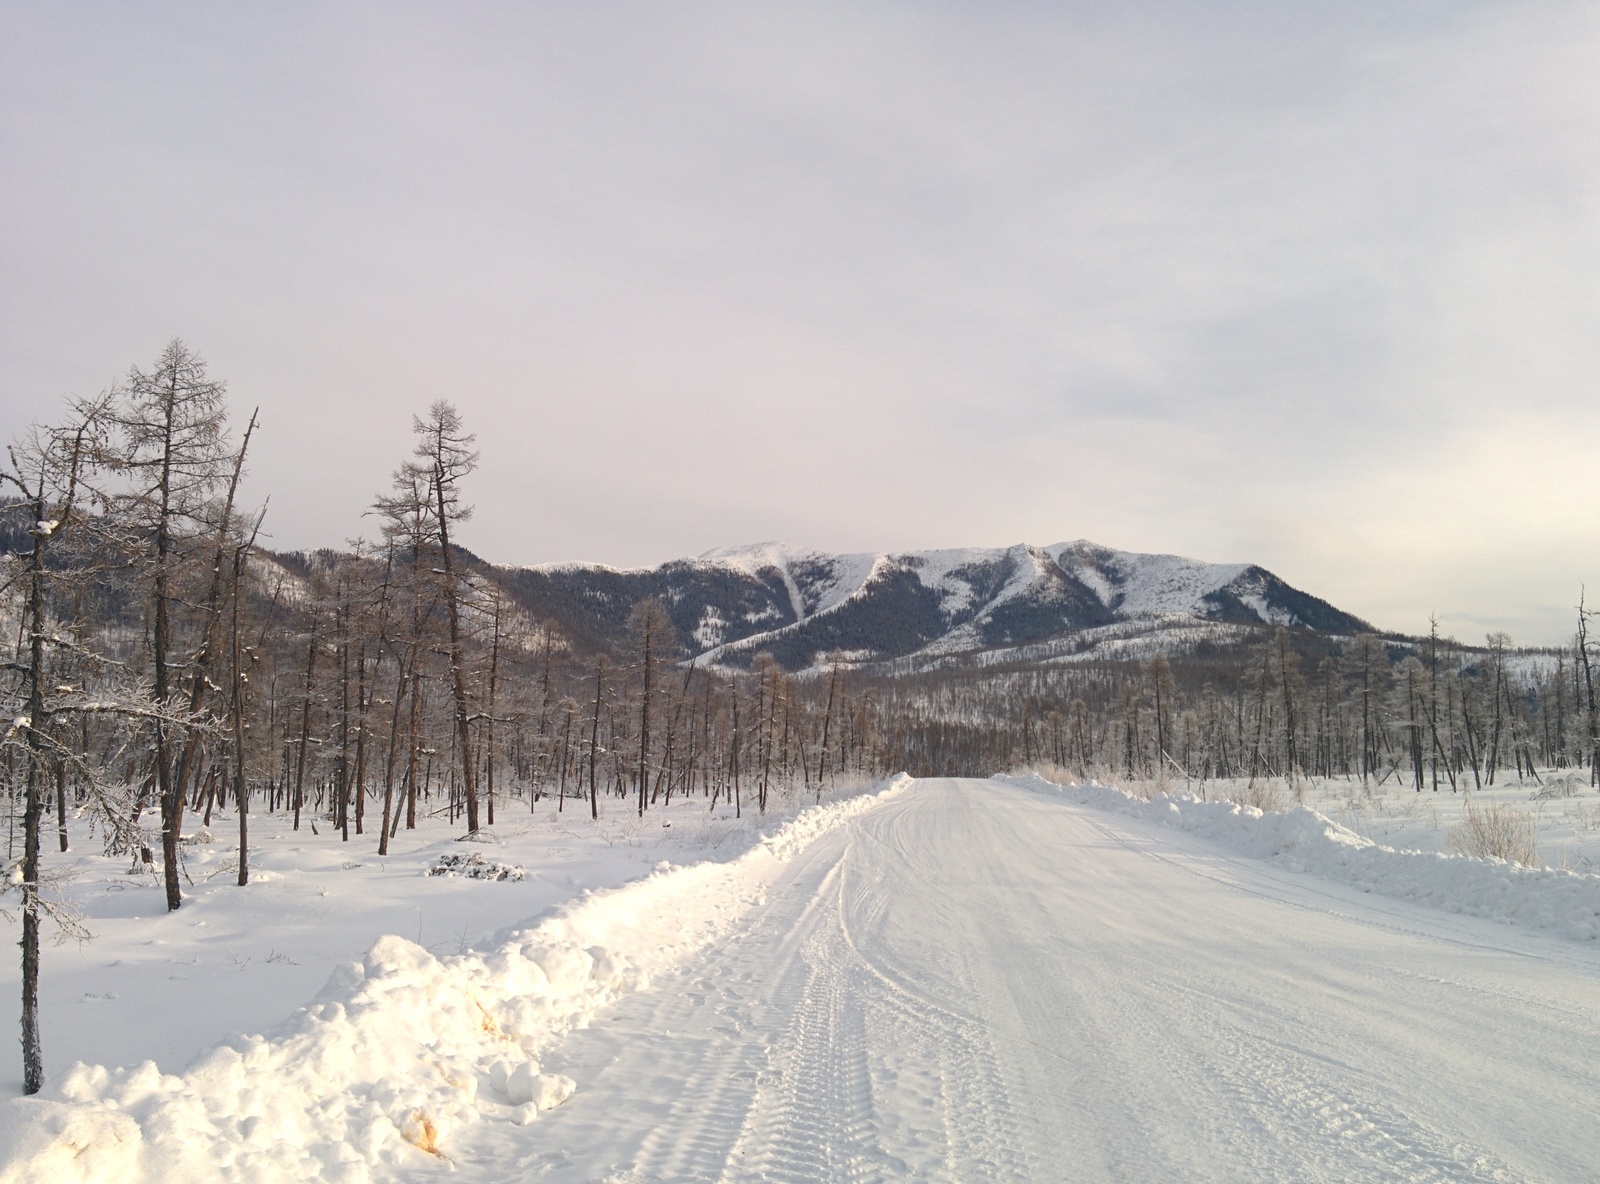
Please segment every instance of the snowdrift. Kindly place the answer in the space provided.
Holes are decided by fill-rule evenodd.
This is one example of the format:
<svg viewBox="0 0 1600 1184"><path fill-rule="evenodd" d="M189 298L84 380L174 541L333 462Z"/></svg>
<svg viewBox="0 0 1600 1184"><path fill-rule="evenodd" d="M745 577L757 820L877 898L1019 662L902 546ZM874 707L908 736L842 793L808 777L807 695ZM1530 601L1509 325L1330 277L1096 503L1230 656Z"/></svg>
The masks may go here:
<svg viewBox="0 0 1600 1184"><path fill-rule="evenodd" d="M1563 870L1526 868L1497 859L1399 849L1379 844L1304 806L1272 813L1226 801L1202 801L1188 795L1159 794L1147 801L1116 788L1093 783L1062 786L1031 773L997 778L1019 787L1056 794L1077 803L1194 833L1240 854L1270 862L1289 871L1312 873L1381 895L1418 902L1453 912L1548 930L1572 940L1594 940L1600 932L1600 876Z"/></svg>
<svg viewBox="0 0 1600 1184"><path fill-rule="evenodd" d="M389 1166L448 1161L452 1135L467 1123L496 1120L527 1124L571 1095L576 1083L541 1071L538 1056L605 1006L718 939L763 893L775 870L807 844L911 783L903 774L879 792L808 809L731 861L659 867L654 874L618 889L587 894L545 918L498 933L487 950L441 959L402 937L383 936L360 961L339 966L319 995L270 1035L239 1038L203 1056L181 1075L162 1074L153 1062L125 1070L78 1064L38 1098L13 1100L0 1107L0 1184L92 1184L159 1179L165 1184L223 1180L262 1184L305 1180L360 1184Z"/></svg>

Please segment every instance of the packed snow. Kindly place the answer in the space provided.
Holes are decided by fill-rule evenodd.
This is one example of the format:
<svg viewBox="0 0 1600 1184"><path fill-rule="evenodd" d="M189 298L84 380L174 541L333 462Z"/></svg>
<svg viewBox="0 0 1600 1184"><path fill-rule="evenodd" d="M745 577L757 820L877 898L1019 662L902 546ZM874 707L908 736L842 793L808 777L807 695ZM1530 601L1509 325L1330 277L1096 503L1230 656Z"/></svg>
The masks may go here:
<svg viewBox="0 0 1600 1184"><path fill-rule="evenodd" d="M1404 1181L1585 1180L1600 1154L1591 1108L1600 1086L1600 1006L1594 998L1597 949L1369 894L1228 850L1191 834L994 781L929 781L868 811L804 849L766 890L766 903L652 990L623 997L601 1022L565 1040L551 1063L586 1087L542 1121L535 1141L497 1123L474 1126L460 1147L455 1173L464 1179L785 1181L966 1180Z"/></svg>
<svg viewBox="0 0 1600 1184"><path fill-rule="evenodd" d="M0 1117L0 1133L11 1152L0 1181L98 1181L102 1179L282 1181L370 1179L372 1171L403 1170L420 1155L442 1159L464 1124L499 1120L523 1127L570 1097L577 1083L542 1071L538 1056L569 1031L587 1025L599 1009L712 942L762 894L762 882L809 841L902 787L898 780L877 795L815 806L767 836L739 826L746 850L730 861L700 861L681 868L663 861L647 878L607 893L589 894L541 919L510 926L480 946L442 957L408 938L386 935L356 960L338 963L313 1001L268 1035L230 1039L174 1075L150 1060L126 1069L78 1063L39 1098L13 1100ZM505 867L475 853L446 853L426 869L430 878L442 867ZM163 1005L157 989L141 1005Z"/></svg>
<svg viewBox="0 0 1600 1184"><path fill-rule="evenodd" d="M46 1004L45 1051L60 1065L79 1059L36 1099L16 1099L0 1109L0 1182L138 1179L359 1180L381 1165L393 1167L483 1115L525 1124L569 1095L573 1084L539 1071L537 1051L717 934L759 894L760 878L814 837L872 802L860 794L809 809L780 827L687 798L642 820L615 802L598 828L584 813L558 814L546 798L537 818L507 817L492 850L517 853L515 866L444 837L401 842L387 859L324 835L288 832L283 816L262 816L251 886L241 891L229 881L236 867L224 842L195 843L186 863L198 879L183 910L163 915L159 885L128 875L125 861L80 856L75 897L101 936L82 948L49 951L42 989ZM232 1036L282 1016L282 1001L298 997L314 1001L266 1036ZM494 869L477 884L436 879L440 867ZM537 870L519 883L522 862Z"/></svg>
<svg viewBox="0 0 1600 1184"><path fill-rule="evenodd" d="M897 781L774 824L709 816L698 798L652 817L522 816L481 846L424 834L384 861L324 836L262 831L258 882L242 891L224 882L226 843L192 845L193 898L175 915L159 914L159 889L84 856L75 890L102 936L82 952L48 951L46 986L47 1053L88 1061L58 1074L42 1096L0 1106L0 1182L372 1180L421 1178L591 1180L1580 1180L1600 1161L1600 1007L1595 998L1600 875L1469 858L1378 840L1429 833L1424 812L1364 807L1364 834L1290 797L1272 812L1188 792L1052 782L1030 774L984 781ZM1520 805L1574 820L1593 791L1552 796ZM265 1036L237 1036L295 997L310 1001ZM1338 812L1340 799L1325 785L1315 805Z"/></svg>

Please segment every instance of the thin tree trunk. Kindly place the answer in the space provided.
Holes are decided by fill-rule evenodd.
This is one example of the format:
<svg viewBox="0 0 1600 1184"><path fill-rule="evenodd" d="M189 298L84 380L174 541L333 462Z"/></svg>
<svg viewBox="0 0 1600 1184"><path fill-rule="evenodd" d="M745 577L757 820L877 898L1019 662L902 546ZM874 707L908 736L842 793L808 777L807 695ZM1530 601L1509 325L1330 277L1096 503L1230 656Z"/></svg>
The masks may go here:
<svg viewBox="0 0 1600 1184"><path fill-rule="evenodd" d="M495 823L494 756L494 715L496 695L498 656L500 646L501 600L497 595L494 602L493 637L488 687L487 714L484 722L485 752L484 774L487 803L487 824L492 827Z"/></svg>
<svg viewBox="0 0 1600 1184"><path fill-rule="evenodd" d="M233 604L231 638L231 665L232 669L231 708L234 749L235 803L238 821L238 886L247 886L249 878L248 845L248 780L247 776L243 696L245 683L241 673L240 614L244 593L243 579L246 547L240 547L235 550L233 570Z"/></svg>
<svg viewBox="0 0 1600 1184"><path fill-rule="evenodd" d="M39 886L41 875L41 849L40 832L44 808L43 767L46 759L43 729L48 725L44 690L45 668L45 616L44 601L46 533L35 527L30 559L26 623L28 642L28 687L26 732L28 757L23 823L21 973L21 1033L24 1069L24 1094L37 1094L44 1083L43 1055L38 1012L38 985L40 966ZM39 492L33 508L35 523L45 519L44 481L41 475Z"/></svg>
<svg viewBox="0 0 1600 1184"><path fill-rule="evenodd" d="M309 743L309 725L317 643L317 632L320 618L313 609L312 629L308 646L303 707L293 800L293 829L298 831L302 806L304 801L303 786L307 747Z"/></svg>
<svg viewBox="0 0 1600 1184"><path fill-rule="evenodd" d="M596 779L596 765L598 749L598 728L602 696L604 661L603 655L597 660L596 677L596 690L589 753L589 777L591 817L598 820L598 799Z"/></svg>
<svg viewBox="0 0 1600 1184"><path fill-rule="evenodd" d="M66 766L64 761L57 760L56 765L56 798L59 850L64 853L69 850L69 842L66 811Z"/></svg>
<svg viewBox="0 0 1600 1184"><path fill-rule="evenodd" d="M448 532L449 517L445 491L446 478L442 459L436 459L433 482L436 499L438 532L445 583L445 598L449 631L449 657L458 744L461 756L462 785L466 801L467 828L470 834L479 830L479 807L471 760L469 712L463 668L458 598Z"/></svg>
<svg viewBox="0 0 1600 1184"><path fill-rule="evenodd" d="M355 830L358 837L364 832L364 811L366 776L366 752L367 684L365 651L366 639L363 633L358 654L356 767L353 788L355 799Z"/></svg>

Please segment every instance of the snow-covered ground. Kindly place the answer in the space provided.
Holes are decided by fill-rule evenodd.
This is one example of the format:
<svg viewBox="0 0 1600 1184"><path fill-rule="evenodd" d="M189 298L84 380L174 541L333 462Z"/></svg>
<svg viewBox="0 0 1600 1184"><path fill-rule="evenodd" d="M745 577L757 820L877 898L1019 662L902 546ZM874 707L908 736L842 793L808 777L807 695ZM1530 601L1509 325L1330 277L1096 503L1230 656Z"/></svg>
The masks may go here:
<svg viewBox="0 0 1600 1184"><path fill-rule="evenodd" d="M1592 1102L1600 1093L1600 945L1538 909L1478 911L1474 891L1530 901L1600 889L1600 877L1394 850L1303 806L1267 816L1229 804L1057 785L1033 778L920 782L811 811L781 829L685 815L608 821L528 819L477 851L527 871L523 881L425 878L424 868L469 846L436 836L382 863L322 836L262 840L266 882L243 891L196 873L196 899L169 919L154 887L107 888L122 866L87 867L76 892L100 908L94 945L49 953L46 1050L57 1066L81 1038L92 1060L116 1066L153 1053L161 1069L59 1072L44 1101L8 1102L0 1119L0 1180L366 1180L452 1176L488 1180L1586 1180L1600 1155ZM1443 836L1449 828L1395 803L1392 816L1365 805L1367 822ZM222 843L195 845L190 870L224 863ZM294 1013L265 1039L235 1036ZM1404 868L1438 892L1407 893ZM196 1050L234 1037L178 1073Z"/></svg>
<svg viewBox="0 0 1600 1184"><path fill-rule="evenodd" d="M251 885L236 886L237 831L234 815L219 812L185 849L186 903L168 915L158 875L130 872L128 859L102 857L97 840L79 833L69 856L46 851L47 865L74 873L65 897L80 907L94 940L44 948L43 1047L56 1076L75 1060L124 1066L152 1059L166 1072L182 1069L195 1055L238 1033L264 1030L319 990L339 963L360 958L380 934L399 934L439 957L469 950L499 930L585 893L639 879L660 864L731 858L747 848L766 821L748 809L738 821L729 802L709 813L706 800L697 796L639 818L631 803L602 798L600 822L590 821L587 802L568 800L559 814L552 800L502 804L490 843L456 842L461 828L442 817L421 817L417 831L399 830L386 857L377 856L376 815L368 819L369 832L344 843L326 821L305 816L297 833L288 814L251 814ZM440 859L466 852L525 871L520 882L485 882L462 876L425 876ZM0 963L0 1026L16 1031L19 971L14 958ZM0 1092L20 1092L20 1063L0 1057Z"/></svg>
<svg viewBox="0 0 1600 1184"><path fill-rule="evenodd" d="M1469 807L1495 807L1524 820L1536 840L1539 865L1548 869L1600 873L1600 793L1588 785L1587 769L1548 769L1524 779L1500 770L1495 785L1471 789L1470 773L1455 793L1441 772L1438 791L1431 790L1431 781L1418 793L1409 777L1390 775L1380 784L1378 779L1301 777L1292 782L1277 778L1260 778L1253 790L1245 779L1203 781L1174 776L1159 782L1100 773L1099 780L1146 800L1158 794L1253 803L1282 811L1303 805L1376 843L1398 849L1447 854L1456 851L1451 840ZM1075 781L1073 775L1045 769L1053 781Z"/></svg>
<svg viewBox="0 0 1600 1184"><path fill-rule="evenodd" d="M481 949L497 932L674 866L714 866L740 857L810 801L804 793L785 791L763 818L749 802L739 818L726 800L711 809L701 796L654 808L641 820L630 803L604 798L598 823L590 818L586 801L502 803L496 826L468 844L444 817L421 817L417 831L400 831L382 858L373 832L344 841L326 823L305 815L297 833L288 815L255 813L251 821L251 884L238 888L236 819L220 812L185 845L186 901L181 911L167 914L158 877L123 860L83 851L98 844L80 832L73 853L47 856L52 867L72 873L62 896L80 910L94 940L46 947L41 984L43 1043L55 1093L71 1085L71 1065L137 1066L147 1061L162 1074L180 1073L202 1054L244 1034L271 1030L335 979L340 968L361 962L381 935L399 935L422 958L450 958ZM1 1021L15 1032L19 989L17 964L10 959L0 967ZM14 1113L0 1117L0 1164L27 1124ZM20 1094L20 1065L8 1059L0 1069L0 1091ZM856 783L830 789L825 801L846 803L872 787ZM14 1161L0 1180L24 1179Z"/></svg>

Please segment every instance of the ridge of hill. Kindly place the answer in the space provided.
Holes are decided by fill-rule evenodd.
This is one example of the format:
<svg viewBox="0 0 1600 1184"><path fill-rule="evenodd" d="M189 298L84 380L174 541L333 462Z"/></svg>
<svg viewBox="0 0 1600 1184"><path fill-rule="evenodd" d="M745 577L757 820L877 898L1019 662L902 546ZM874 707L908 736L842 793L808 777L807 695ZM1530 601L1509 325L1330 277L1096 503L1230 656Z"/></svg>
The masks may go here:
<svg viewBox="0 0 1600 1184"><path fill-rule="evenodd" d="M774 542L721 548L643 570L571 563L495 569L497 577L529 611L555 621L573 637L600 644L618 635L634 605L652 595L664 601L684 647L699 663L743 666L763 650L788 669L810 668L837 652L853 664L936 665L946 660L1112 633L1118 636L1204 624L1250 628L1277 625L1343 635L1370 629L1366 623L1253 564L1215 564L1177 556L1126 552L1079 540L1040 547L967 548L889 553L831 553Z"/></svg>

